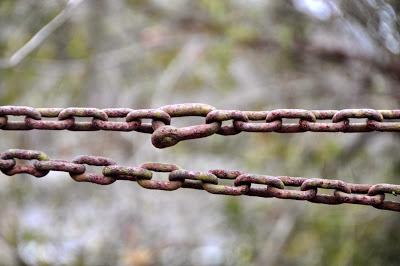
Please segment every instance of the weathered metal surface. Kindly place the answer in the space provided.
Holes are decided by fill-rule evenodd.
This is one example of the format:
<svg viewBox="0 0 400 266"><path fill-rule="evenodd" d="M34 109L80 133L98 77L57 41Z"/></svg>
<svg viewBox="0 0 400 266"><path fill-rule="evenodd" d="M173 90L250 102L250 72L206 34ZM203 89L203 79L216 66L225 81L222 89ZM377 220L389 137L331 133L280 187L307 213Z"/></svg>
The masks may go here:
<svg viewBox="0 0 400 266"><path fill-rule="evenodd" d="M226 135L233 135L243 132L263 132L298 133L310 131L315 132L369 132L373 131L390 132L400 132L400 110L347 109L341 110L314 110L292 109L281 109L266 111L219 110L212 106L200 103L185 103L165 106L153 109L109 108L105 109L72 107L68 108L36 108L21 106L0 106L0 129L7 130L61 130L84 131L109 130L114 131L134 131L152 134L152 142L155 147L160 148L170 147L183 140L202 138L215 134ZM206 118L204 123L180 128L173 126L172 118L176 119L187 116L198 116ZM13 116L23 116L25 121L12 121ZM84 117L89 121L76 121L75 117ZM286 119L296 119L299 121L289 123L284 121ZM152 123L143 123L142 119L150 119ZM227 125L223 125L223 121L232 121ZM112 121L119 118L126 121ZM353 118L362 121L352 122Z"/></svg>
<svg viewBox="0 0 400 266"><path fill-rule="evenodd" d="M37 151L13 149L0 153L0 170L7 175L14 175L20 173L25 173L39 177L46 175L51 171L57 171L69 173L74 180L80 182L89 182L102 185L111 184L118 180L127 180L134 181L144 188L169 191L184 188L204 190L210 193L236 196L243 195L263 197L268 198L272 197L284 199L303 200L318 203L333 205L345 203L367 205L380 209L400 212L400 202L385 200L385 194L400 195L400 185L388 184L356 184L338 180L316 178L258 175L236 171L217 169L203 172L185 170L174 164L154 163L145 163L137 167L119 165L111 159L97 156L79 156L70 161L50 159L45 153ZM153 180L153 172L163 172L168 174L168 180ZM99 166L102 174L87 173L85 165ZM222 179L231 181L232 185L223 185L218 183ZM332 191L328 194L319 193L319 188ZM25 165L14 159L26 160L32 163Z"/></svg>

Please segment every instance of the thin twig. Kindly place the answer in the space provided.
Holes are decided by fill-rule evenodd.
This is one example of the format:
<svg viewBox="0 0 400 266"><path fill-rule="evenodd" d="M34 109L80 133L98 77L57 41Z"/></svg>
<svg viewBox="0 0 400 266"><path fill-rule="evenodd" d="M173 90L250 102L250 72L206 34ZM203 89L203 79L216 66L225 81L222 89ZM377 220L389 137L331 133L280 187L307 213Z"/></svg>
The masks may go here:
<svg viewBox="0 0 400 266"><path fill-rule="evenodd" d="M55 17L47 24L43 27L26 43L19 49L8 59L4 59L0 60L0 68L9 68L13 67L17 65L21 62L32 52L36 49L57 29L62 25L71 17L72 11L76 9L84 0L69 0L65 8Z"/></svg>

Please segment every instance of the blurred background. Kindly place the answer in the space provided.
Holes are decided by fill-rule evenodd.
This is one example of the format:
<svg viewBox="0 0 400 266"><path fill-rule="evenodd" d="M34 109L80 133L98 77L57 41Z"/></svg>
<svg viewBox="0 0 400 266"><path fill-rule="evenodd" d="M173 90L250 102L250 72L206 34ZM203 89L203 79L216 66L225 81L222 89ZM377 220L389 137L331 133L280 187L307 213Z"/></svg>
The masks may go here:
<svg viewBox="0 0 400 266"><path fill-rule="evenodd" d="M154 108L173 103L200 102L212 105L220 109L267 110L278 108L333 109L353 108L398 109L400 76L400 2L395 0L352 1L348 0L298 0L288 1L236 0L228 1L150 0L44 0L40 1L0 0L0 104L40 107L111 107ZM0 174L0 265L197 265L201 266L232 265L398 265L400 245L399 217L397 213L350 205L329 206L288 200L221 196L190 190L167 192L145 190L133 182L120 181L108 186L77 183L64 173L53 173L40 179L21 175L10 177ZM244 133L228 137L214 135L208 138L182 142L170 148L159 150L151 146L150 135L140 133L44 131L15 132L1 131L0 149L19 148L42 150L52 158L69 160L78 155L87 154L110 157L122 165L138 165L147 161L175 163L186 169L205 170L216 168L236 169L260 174L334 178L363 183L400 182L399 135L390 133L346 134L307 133L303 134L270 134ZM173 124L179 126L202 122L204 118L174 119Z"/></svg>

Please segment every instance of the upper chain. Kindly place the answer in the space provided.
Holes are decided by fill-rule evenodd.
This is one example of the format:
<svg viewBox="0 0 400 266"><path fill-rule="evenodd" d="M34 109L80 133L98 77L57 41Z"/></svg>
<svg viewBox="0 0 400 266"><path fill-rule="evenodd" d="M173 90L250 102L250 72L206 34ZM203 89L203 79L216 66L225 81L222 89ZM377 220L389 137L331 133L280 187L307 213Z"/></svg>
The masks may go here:
<svg viewBox="0 0 400 266"><path fill-rule="evenodd" d="M400 202L392 201L385 199L386 194L400 195L400 185L386 184L377 184L373 185L348 183L340 180L282 176L275 176L251 174L239 171L217 169L206 171L191 171L183 169L174 164L154 163L145 163L135 167L119 165L111 159L104 157L84 155L77 157L70 161L50 159L46 154L40 151L13 149L0 153L0 170L7 175L26 173L38 177L46 176L50 171L67 172L75 181L96 183L102 185L107 185L119 180L127 180L134 181L144 188L170 191L182 188L200 189L215 194L231 195L235 196L244 195L270 198L271 197L286 199L301 200L332 205L346 203L368 205L376 208L400 212ZM153 172L163 172L168 173L168 180L154 180ZM87 172L85 165L101 166L101 174ZM27 164L22 164L15 159L31 161ZM319 188L332 191L328 194L321 192ZM220 182L224 180L232 180L230 181Z"/></svg>
<svg viewBox="0 0 400 266"><path fill-rule="evenodd" d="M383 131L400 132L400 110L349 109L337 110L278 109L270 111L253 111L219 110L210 105L198 103L181 104L169 105L154 109L111 108L104 109L90 108L36 108L21 106L0 106L0 129L7 130L29 130L33 129L52 130L92 131L99 130L124 131L135 131L152 134L152 142L155 147L160 148L170 147L183 140L201 138L215 134L226 135L234 135L243 131L248 132L265 132L296 133L309 131L318 132L360 132ZM177 117L185 117L187 116L196 116L205 117L205 123L196 125L179 128L171 126L171 119ZM8 116L24 116L24 121L11 121ZM89 121L75 121L75 117L85 117L92 119ZM298 123L285 123L283 119L298 119ZM152 123L143 123L142 119L150 119ZM361 122L354 122L350 119L365 119ZM223 121L231 121L230 125L223 125ZM125 121L115 121L116 118L124 119Z"/></svg>

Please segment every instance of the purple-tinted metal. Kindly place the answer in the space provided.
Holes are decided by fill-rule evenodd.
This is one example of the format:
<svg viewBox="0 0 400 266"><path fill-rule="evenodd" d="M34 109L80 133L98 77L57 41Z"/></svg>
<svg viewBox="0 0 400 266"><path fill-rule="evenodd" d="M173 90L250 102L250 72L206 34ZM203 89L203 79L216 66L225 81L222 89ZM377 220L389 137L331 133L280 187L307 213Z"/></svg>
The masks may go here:
<svg viewBox="0 0 400 266"><path fill-rule="evenodd" d="M88 182L95 183L101 185L108 185L115 182L116 181L114 178L107 176L97 174L93 173L88 173L84 172L79 174L77 174L70 172L70 174L71 178L78 182ZM77 157L72 160L72 163L85 165L84 164L95 166L108 166L117 164L111 159L105 157L95 156L82 155Z"/></svg>
<svg viewBox="0 0 400 266"><path fill-rule="evenodd" d="M6 125L8 120L7 117L1 116L0 117L0 128L1 128Z"/></svg>
<svg viewBox="0 0 400 266"><path fill-rule="evenodd" d="M34 160L45 161L49 160L48 156L45 153L38 151L31 150L13 149L8 150L8 151L1 153L0 158L1 161L0 166L0 170L5 174L10 176L17 174L24 173L32 175L36 177L42 177L48 174L49 170L42 170L38 169L33 165L21 165L16 163L15 159L28 160Z"/></svg>
<svg viewBox="0 0 400 266"><path fill-rule="evenodd" d="M284 184L279 178L272 176L261 175L247 174L242 174L236 178L234 182L235 186L247 185L254 184L261 184L270 186L282 189L284 188Z"/></svg>
<svg viewBox="0 0 400 266"><path fill-rule="evenodd" d="M300 187L300 189L303 191L313 188L335 189L348 193L351 193L351 188L347 186L347 185L344 181L338 180L329 180L318 178L312 178L304 181Z"/></svg>
<svg viewBox="0 0 400 266"><path fill-rule="evenodd" d="M396 195L400 195L400 185L384 184L378 184L371 186L368 190L367 194L371 196L378 195L378 194L387 193Z"/></svg>
<svg viewBox="0 0 400 266"><path fill-rule="evenodd" d="M236 110L214 110L207 114L206 119L206 123L208 124L216 122L221 122L225 121L232 120L232 125L228 126L221 126L219 130L215 133L222 135L233 135L237 134L241 132L241 129L237 128L234 124L233 121L238 121L245 122L249 121L249 120L246 114L240 111Z"/></svg>
<svg viewBox="0 0 400 266"><path fill-rule="evenodd" d="M93 131L98 130L127 131L134 131L152 134L152 142L155 147L160 148L170 147L183 140L202 138L215 134L226 135L233 135L243 132L262 132L299 133L308 131L317 132L369 132L373 131L388 132L400 132L400 110L349 109L339 110L314 110L292 109L280 109L269 111L254 111L218 110L212 106L200 103L186 103L169 105L154 109L109 108L105 109L89 108L36 108L20 106L0 106L0 129L7 130L30 130L34 129L49 130ZM179 128L170 125L172 117L199 116L207 118L203 124ZM24 121L12 121L8 116L25 116ZM76 122L74 117L89 117L92 121ZM298 122L290 123L285 123L283 119L298 119ZM122 122L109 121L113 118L126 119ZM364 122L350 122L350 119L364 119ZM232 121L231 125L222 125L222 121ZM151 119L151 123L143 123L141 119ZM55 118L55 121L43 118Z"/></svg>
<svg viewBox="0 0 400 266"><path fill-rule="evenodd" d="M172 146L183 140L194 139L206 137L215 134L221 127L222 122L212 122L212 123L186 127L180 128L175 128L177 127L167 125L163 126L158 126L156 130L153 132L151 141L154 146L158 148L164 148ZM206 104L196 103L190 103L186 104L180 104L170 105L164 106L158 109L165 111L171 118L175 117L190 116L197 116L206 117L211 111L215 110L215 107Z"/></svg>
<svg viewBox="0 0 400 266"><path fill-rule="evenodd" d="M138 184L144 188L148 189L157 190L163 190L170 191L178 189L182 187L183 181L179 180L173 181L162 181L154 180L142 179L138 179ZM155 163L145 163L140 166L140 167L144 169L156 172L165 172L170 173L174 171L178 170L181 168L178 166L173 164Z"/></svg>
<svg viewBox="0 0 400 266"><path fill-rule="evenodd" d="M333 205L345 203L367 205L380 209L396 211L400 212L400 202L385 200L385 194L400 195L400 185L388 184L354 184L338 180L283 176L255 175L237 171L217 169L204 172L183 170L178 166L173 164L153 163L146 163L136 167L129 167L117 165L113 160L104 157L92 156L80 156L71 161L49 159L45 153L39 151L23 150L9 150L0 154L0 170L7 175L12 175L20 173L26 173L36 176L42 176L51 171L60 171L69 173L77 182L89 182L103 185L107 185L119 180L126 180L135 181L141 186L148 189L167 190L175 190L181 188L187 188L205 190L211 193L237 196L242 195L265 197L272 197L284 199L305 200L315 203L319 203ZM102 175L87 173L85 165L102 166ZM168 174L168 181L153 180L152 172L164 172ZM32 160L33 165L17 165L15 159ZM232 180L234 185L221 185L218 180ZM332 192L331 194L318 194L318 188L323 188ZM259 186L251 186L255 183Z"/></svg>
<svg viewBox="0 0 400 266"><path fill-rule="evenodd" d="M67 119L58 121L47 121L43 119L39 120L33 119L29 117L26 117L25 120L24 124L30 129L47 130L50 128L53 130L61 130L70 129L73 125L74 127L74 119L72 118ZM14 122L14 125L16 125L16 122Z"/></svg>
<svg viewBox="0 0 400 266"><path fill-rule="evenodd" d="M86 171L86 167L82 164L74 163L68 161L62 160L52 160L50 161L35 161L33 164L35 168L41 171L56 171L67 172L76 175L82 174Z"/></svg>
<svg viewBox="0 0 400 266"><path fill-rule="evenodd" d="M379 121L379 122L383 121L383 115L378 111L371 109L345 109L336 113L332 118L332 122L334 122L334 123L350 119L351 118L365 118L370 120Z"/></svg>
<svg viewBox="0 0 400 266"><path fill-rule="evenodd" d="M340 191L335 191L334 194L337 200L343 203L361 204L364 205L378 206L384 203L385 195L383 194L379 194L372 196L367 195L363 194L353 194L347 193Z"/></svg>
<svg viewBox="0 0 400 266"><path fill-rule="evenodd" d="M214 184L218 184L218 178L214 174L205 172L193 171L184 170L180 169L182 170L178 170L172 171L169 175L169 180L174 181L178 180L182 181L189 180L197 180L206 183Z"/></svg>
<svg viewBox="0 0 400 266"><path fill-rule="evenodd" d="M219 185L207 183L203 183L205 184L202 184L203 189L210 193L214 194L218 194L234 196L238 196L247 194L249 187L246 185L235 186L223 185Z"/></svg>
<svg viewBox="0 0 400 266"><path fill-rule="evenodd" d="M152 178L152 172L143 168L139 167L127 167L115 165L109 165L111 166L106 166L104 167L102 172L104 176L112 177L113 179L118 180L127 180L136 181L140 179L149 180Z"/></svg>
<svg viewBox="0 0 400 266"><path fill-rule="evenodd" d="M37 120L41 119L41 115L39 111L36 109L32 107L20 106L1 106L0 109L0 116L6 116L10 115L15 116L23 116L30 117Z"/></svg>
<svg viewBox="0 0 400 266"><path fill-rule="evenodd" d="M171 118L169 114L162 110L158 109L141 109L137 110L133 110L127 114L126 119L127 122L134 121L139 121L142 119L150 119L154 120L161 121L166 125L169 125L171 121Z"/></svg>

